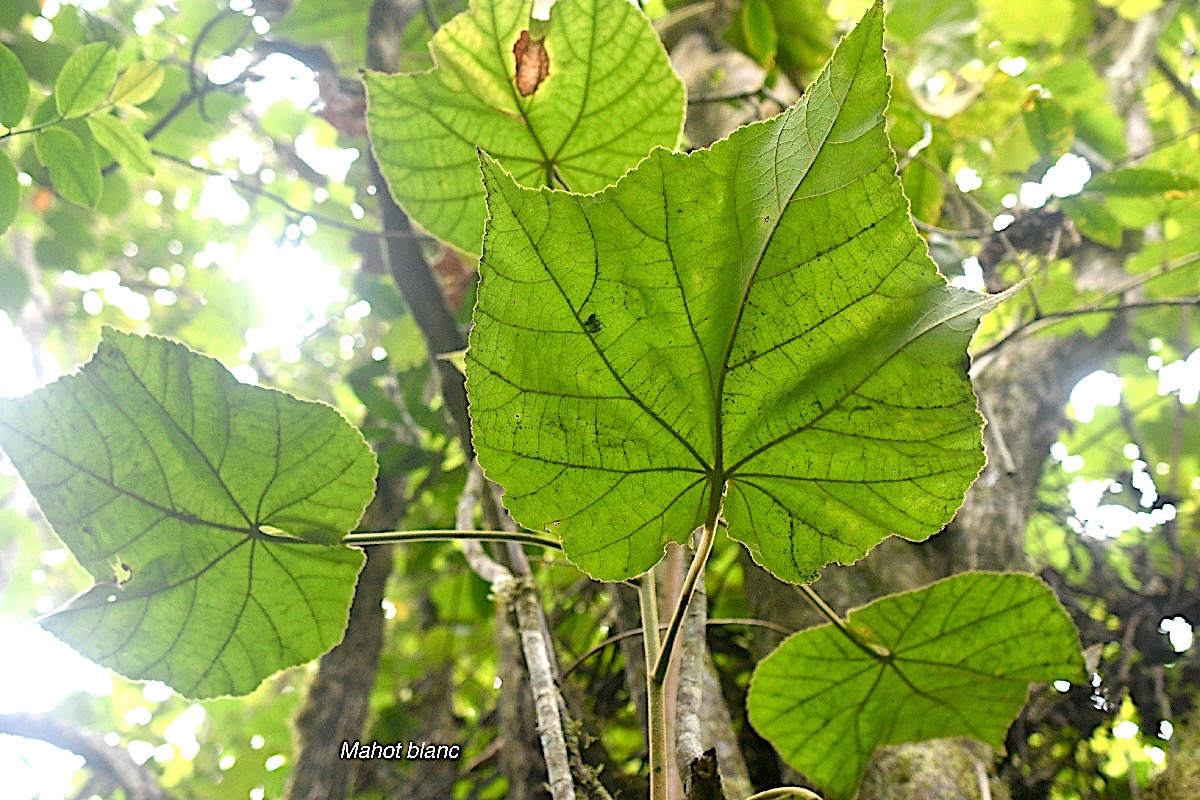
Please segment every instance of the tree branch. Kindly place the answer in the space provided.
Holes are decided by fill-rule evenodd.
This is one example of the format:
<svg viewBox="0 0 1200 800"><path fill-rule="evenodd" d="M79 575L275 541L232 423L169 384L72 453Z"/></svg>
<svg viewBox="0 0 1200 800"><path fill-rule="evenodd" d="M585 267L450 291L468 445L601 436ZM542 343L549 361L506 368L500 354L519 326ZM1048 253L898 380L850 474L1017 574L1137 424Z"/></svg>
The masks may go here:
<svg viewBox="0 0 1200 800"><path fill-rule="evenodd" d="M544 635L542 615L534 584L529 577L515 578L509 569L490 558L477 540L463 540L463 551L472 570L490 583L496 599L514 610L533 697L552 800L574 800L575 794L560 710L561 699L554 679L547 641ZM465 531L473 526L474 511L482 491L486 489L484 477L477 464L472 464L464 490L457 507L456 526Z"/></svg>
<svg viewBox="0 0 1200 800"><path fill-rule="evenodd" d="M384 617L382 606L387 582L393 567L393 545L373 546L357 582L343 641L319 660L319 668L307 692L305 703L295 722L301 745L290 780L287 797L291 800L340 800L352 793L362 762L340 758L340 746L343 741L358 741L365 730L384 640ZM369 524L394 525L404 514L403 480L378 480L376 495L365 515Z"/></svg>
<svg viewBox="0 0 1200 800"><path fill-rule="evenodd" d="M75 727L49 714L21 713L0 713L0 733L42 741L83 757L90 768L105 775L123 789L128 800L169 800L169 796L153 774L137 763L123 750L106 744L100 734Z"/></svg>

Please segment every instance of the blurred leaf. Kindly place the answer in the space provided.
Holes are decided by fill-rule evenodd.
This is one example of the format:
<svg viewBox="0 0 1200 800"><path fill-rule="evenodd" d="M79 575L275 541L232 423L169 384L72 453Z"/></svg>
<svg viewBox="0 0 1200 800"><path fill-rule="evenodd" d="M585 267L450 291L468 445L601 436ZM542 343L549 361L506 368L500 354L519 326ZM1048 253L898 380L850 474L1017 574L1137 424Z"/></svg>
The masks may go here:
<svg viewBox="0 0 1200 800"><path fill-rule="evenodd" d="M767 0L743 0L738 16L738 22L747 53L761 65L768 67L774 63L778 47L779 40L775 25L775 21Z"/></svg>
<svg viewBox="0 0 1200 800"><path fill-rule="evenodd" d="M15 319L30 297L31 285L28 274L21 266L12 261L0 260L0 311L6 312L10 318ZM0 152L0 169L2 169L3 154Z"/></svg>
<svg viewBox="0 0 1200 800"><path fill-rule="evenodd" d="M83 47L70 57L56 79L54 93L58 113L63 116L78 116L94 109L107 98L117 80L117 54L107 43L97 42Z"/></svg>
<svg viewBox="0 0 1200 800"><path fill-rule="evenodd" d="M161 64L151 61L140 61L133 64L120 75L112 94L112 102L133 106L137 106L152 99L164 82L165 70Z"/></svg>
<svg viewBox="0 0 1200 800"><path fill-rule="evenodd" d="M746 0L724 34L729 43L766 67L778 66L795 82L802 83L823 66L831 51L834 37L834 24L826 12L825 3L820 0Z"/></svg>
<svg viewBox="0 0 1200 800"><path fill-rule="evenodd" d="M1004 40L1009 42L1034 44L1044 42L1057 46L1062 46L1072 39L1086 32L1090 23L1090 7L1085 0L1042 0L1036 3L1029 0L979 0L986 24Z"/></svg>
<svg viewBox="0 0 1200 800"><path fill-rule="evenodd" d="M889 56L910 62L912 66L907 72L907 84L913 88L921 86L932 76L940 71L956 72L975 56L975 42L979 28L979 13L975 0L895 0L889 7L887 27L888 40L903 46L891 48Z"/></svg>
<svg viewBox="0 0 1200 800"><path fill-rule="evenodd" d="M21 61L14 52L0 42L0 126L14 128L24 116L29 101L29 78Z"/></svg>
<svg viewBox="0 0 1200 800"><path fill-rule="evenodd" d="M1081 234L1093 240L1114 248L1120 247L1122 240L1122 225L1097 199L1081 196L1075 196L1062 199L1061 207L1066 211Z"/></svg>
<svg viewBox="0 0 1200 800"><path fill-rule="evenodd" d="M493 610L493 604L490 598L490 585L463 565L462 569L436 581L431 588L430 597L438 611L438 620L445 624L477 625L490 617Z"/></svg>
<svg viewBox="0 0 1200 800"><path fill-rule="evenodd" d="M146 175L153 175L155 171L155 158L146 139L131 128L125 122L110 114L96 114L88 117L87 122L90 129L97 142L109 152L113 159L127 169Z"/></svg>
<svg viewBox="0 0 1200 800"><path fill-rule="evenodd" d="M20 203L20 186L16 170L11 160L4 151L0 149L0 235L4 234L15 219Z"/></svg>
<svg viewBox="0 0 1200 800"><path fill-rule="evenodd" d="M96 210L102 214L112 217L128 209L132 199L132 191L123 170L114 170L104 176L102 193Z"/></svg>
<svg viewBox="0 0 1200 800"><path fill-rule="evenodd" d="M873 751L880 746L955 736L973 736L1003 753L1006 729L1026 702L1030 682L1084 681L1083 661L1076 629L1050 589L1036 577L1016 574L964 573L916 591L885 597L848 614L849 630L885 652L885 656L856 645L846 634L829 624L795 634L757 666L746 703L751 724L794 767L827 791L826 798L852 797Z"/></svg>
<svg viewBox="0 0 1200 800"><path fill-rule="evenodd" d="M239 382L218 362L168 340L133 336L107 328L95 357L79 371L21 399L0 401L0 442L63 542L98 583L40 624L91 659L135 679L163 680L185 696L202 697L248 693L273 672L314 658L340 641L362 553L336 544L356 524L374 491L375 459L359 434L333 408Z"/></svg>
<svg viewBox="0 0 1200 800"><path fill-rule="evenodd" d="M6 28L15 29L25 15L35 16L39 14L39 7L38 0L5 0L0 6L0 28Z"/></svg>
<svg viewBox="0 0 1200 800"><path fill-rule="evenodd" d="M35 149L39 160L49 171L54 188L66 199L86 208L95 209L101 196L103 181L99 165L93 152L74 134L60 127L53 127L40 131L35 138Z"/></svg>
<svg viewBox="0 0 1200 800"><path fill-rule="evenodd" d="M1187 175L1157 169L1130 167L1096 174L1085 185L1084 190L1113 196L1130 197L1147 197L1179 195L1193 191L1200 187L1200 181Z"/></svg>
<svg viewBox="0 0 1200 800"><path fill-rule="evenodd" d="M300 43L326 45L340 65L350 68L364 64L366 57L366 39L370 4L357 0L297 0L285 18L271 27L274 34Z"/></svg>
<svg viewBox="0 0 1200 800"><path fill-rule="evenodd" d="M1069 151L1074 140L1074 131L1070 116L1060 104L1053 99L1043 95L1037 90L1031 90L1025 104L1023 118L1026 130L1038 153L1046 158L1057 159Z"/></svg>
<svg viewBox="0 0 1200 800"><path fill-rule="evenodd" d="M1163 0L1099 0L1100 5L1114 9L1123 17L1130 20L1135 20L1161 7Z"/></svg>

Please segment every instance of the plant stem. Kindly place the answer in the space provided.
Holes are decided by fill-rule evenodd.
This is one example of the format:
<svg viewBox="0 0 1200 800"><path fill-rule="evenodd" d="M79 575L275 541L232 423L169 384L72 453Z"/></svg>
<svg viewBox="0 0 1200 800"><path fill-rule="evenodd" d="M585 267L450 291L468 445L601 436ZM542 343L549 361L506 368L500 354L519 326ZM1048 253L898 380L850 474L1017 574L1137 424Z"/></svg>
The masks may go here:
<svg viewBox="0 0 1200 800"><path fill-rule="evenodd" d="M668 795L667 770L667 747L664 679L655 679L655 666L660 656L660 642L657 634L658 628L657 593L653 569L644 575L639 584L639 600L643 631L653 632L643 636L646 667L647 689L647 715L650 770L650 800L667 800Z"/></svg>
<svg viewBox="0 0 1200 800"><path fill-rule="evenodd" d="M810 790L800 787L781 787L754 794L746 800L782 800L785 798L800 798L803 800L821 800L820 796Z"/></svg>
<svg viewBox="0 0 1200 800"><path fill-rule="evenodd" d="M350 533L342 540L343 544L357 546L428 541L462 540L516 542L561 550L561 543L554 539L526 532L455 530L414 530L410 531L370 532Z"/></svg>
<svg viewBox="0 0 1200 800"><path fill-rule="evenodd" d="M716 525L715 520L705 524L697 549L683 583L678 603L669 623L666 635L663 641L661 650L653 668L653 679L659 683L663 683L675 648L675 643L686 615L687 609L699 578L703 573L704 567L714 542Z"/></svg>
<svg viewBox="0 0 1200 800"><path fill-rule="evenodd" d="M797 587L805 598L844 635L859 648L872 657L887 659L891 658L892 654L888 649L878 644L870 642L851 629L846 620L842 619L809 585L803 584Z"/></svg>

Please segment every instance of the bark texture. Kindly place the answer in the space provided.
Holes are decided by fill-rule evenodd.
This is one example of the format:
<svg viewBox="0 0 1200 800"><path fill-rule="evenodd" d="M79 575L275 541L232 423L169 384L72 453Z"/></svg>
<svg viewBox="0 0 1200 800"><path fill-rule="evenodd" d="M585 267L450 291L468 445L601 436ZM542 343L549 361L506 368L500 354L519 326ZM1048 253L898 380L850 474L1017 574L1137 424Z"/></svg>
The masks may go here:
<svg viewBox="0 0 1200 800"><path fill-rule="evenodd" d="M340 800L351 793L357 781L361 760L339 758L342 741L356 742L362 739L368 716L370 699L384 638L384 616L381 607L387 580L391 571L393 547L389 545L369 548L367 563L360 575L350 613L349 622L343 642L321 659L319 669L309 688L305 705L295 722L301 744L292 774L288 797L292 800Z"/></svg>

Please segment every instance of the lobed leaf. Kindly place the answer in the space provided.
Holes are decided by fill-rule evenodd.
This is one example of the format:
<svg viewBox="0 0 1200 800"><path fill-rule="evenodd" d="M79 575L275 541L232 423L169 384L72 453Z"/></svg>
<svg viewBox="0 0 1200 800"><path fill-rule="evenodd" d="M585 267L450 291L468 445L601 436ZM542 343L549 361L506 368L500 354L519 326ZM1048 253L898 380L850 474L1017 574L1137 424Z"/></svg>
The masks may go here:
<svg viewBox="0 0 1200 800"><path fill-rule="evenodd" d="M594 192L615 181L656 146L675 147L680 137L684 108L684 90L645 14L625 0L560 0L553 5L548 23L531 19L532 0L474 0L469 9L441 28L429 44L436 66L426 73L390 76L367 72L368 125L375 154L393 197L424 230L466 252L478 255L486 211L476 154L477 147L495 156L521 183L531 186L566 186L578 192ZM523 77L517 75L518 62L524 67Z"/></svg>
<svg viewBox="0 0 1200 800"><path fill-rule="evenodd" d="M786 581L807 582L826 563L854 561L892 532L919 541L948 522L983 463L980 420L966 372L966 347L979 317L997 300L946 285L910 220L883 125L888 86L882 48L882 7L877 3L844 42L797 106L773 120L743 128L709 150L685 155L656 151L612 188L588 197L521 188L491 157L482 159L489 211L467 379L475 442L482 467L506 489L506 504L523 526L560 534L566 554L587 573L607 581L628 578L654 566L668 541L686 541L694 528L724 515L732 537L745 543L757 561Z"/></svg>
<svg viewBox="0 0 1200 800"><path fill-rule="evenodd" d="M159 679L191 698L248 693L274 671L314 659L342 637L362 553L336 544L356 524L374 491L375 459L360 434L331 407L298 399L277 391L241 384L218 362L165 339L140 337L107 329L95 357L79 371L21 399L0 401L0 441L59 536L97 584L42 621L42 626L91 659L135 679Z"/></svg>
<svg viewBox="0 0 1200 800"><path fill-rule="evenodd" d="M837 799L852 796L876 747L952 736L972 736L1003 752L1006 729L1026 702L1030 682L1086 679L1076 629L1050 589L1036 577L1016 574L965 573L918 590L881 599L848 614L849 629L889 653L883 657L860 647L831 624L796 633L757 666L746 701L750 721L790 764Z"/></svg>

